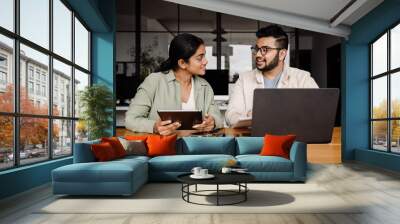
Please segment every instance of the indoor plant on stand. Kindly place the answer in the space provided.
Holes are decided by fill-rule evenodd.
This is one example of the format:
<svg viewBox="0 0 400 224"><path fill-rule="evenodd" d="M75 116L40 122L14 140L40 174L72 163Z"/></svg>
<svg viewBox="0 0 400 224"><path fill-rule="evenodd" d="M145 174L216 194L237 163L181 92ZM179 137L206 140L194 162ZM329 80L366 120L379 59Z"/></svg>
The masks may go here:
<svg viewBox="0 0 400 224"><path fill-rule="evenodd" d="M87 128L88 139L91 140L97 139L103 137L111 135L107 130L111 127L112 123L112 119L113 95L109 88L104 85L100 84L96 84L87 87L79 93L79 105L81 112L81 119Z"/></svg>

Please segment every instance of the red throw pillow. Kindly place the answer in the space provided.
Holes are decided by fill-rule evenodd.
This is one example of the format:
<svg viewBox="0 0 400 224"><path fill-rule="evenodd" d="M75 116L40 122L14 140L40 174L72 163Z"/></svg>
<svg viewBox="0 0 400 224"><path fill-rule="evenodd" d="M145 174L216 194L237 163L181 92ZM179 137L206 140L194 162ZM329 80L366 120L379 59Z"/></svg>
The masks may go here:
<svg viewBox="0 0 400 224"><path fill-rule="evenodd" d="M290 157L290 149L296 137L295 135L284 135L280 136L274 135L270 135L266 134L264 137L264 144L262 149L260 153L260 155L265 156L278 156L283 157L289 159Z"/></svg>
<svg viewBox="0 0 400 224"><path fill-rule="evenodd" d="M137 140L146 141L147 137L149 136L145 135L147 136L141 136L137 135L139 136L125 136L123 137L127 140Z"/></svg>
<svg viewBox="0 0 400 224"><path fill-rule="evenodd" d="M110 143L114 151L117 158L125 157L126 155L126 151L122 145L117 137L103 137L101 140L101 142L106 142Z"/></svg>
<svg viewBox="0 0 400 224"><path fill-rule="evenodd" d="M117 155L116 157L115 152L111 144L107 142L103 142L98 144L93 144L91 145L91 149L96 159L96 160L101 162L103 161L107 161L112 160L117 158Z"/></svg>
<svg viewBox="0 0 400 224"><path fill-rule="evenodd" d="M155 157L153 156L170 155L175 155L176 153L176 143L177 135L166 136L154 135L150 135L152 136L148 136L146 141L148 149L148 156Z"/></svg>

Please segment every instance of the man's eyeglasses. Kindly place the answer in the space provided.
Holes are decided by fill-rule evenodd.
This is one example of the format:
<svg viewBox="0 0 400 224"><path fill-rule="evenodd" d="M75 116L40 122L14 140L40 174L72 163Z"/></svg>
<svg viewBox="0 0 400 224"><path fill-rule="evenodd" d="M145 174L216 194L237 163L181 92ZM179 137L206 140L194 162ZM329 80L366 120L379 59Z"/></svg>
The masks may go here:
<svg viewBox="0 0 400 224"><path fill-rule="evenodd" d="M259 52L257 51L260 51L262 56L266 55L269 51L274 50L280 50L284 48L274 48L266 46L259 47L257 46L252 46L251 49L253 54L255 55Z"/></svg>

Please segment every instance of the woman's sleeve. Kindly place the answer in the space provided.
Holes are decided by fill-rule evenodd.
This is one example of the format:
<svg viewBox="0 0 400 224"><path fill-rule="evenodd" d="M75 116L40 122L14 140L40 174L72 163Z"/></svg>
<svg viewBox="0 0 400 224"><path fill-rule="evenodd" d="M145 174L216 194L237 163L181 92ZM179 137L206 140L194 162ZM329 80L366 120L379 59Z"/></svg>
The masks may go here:
<svg viewBox="0 0 400 224"><path fill-rule="evenodd" d="M209 104L205 107L208 108L208 115L211 115L214 119L215 124L215 128L223 128L224 126L224 119L219 109L214 100L214 94L212 89L211 86L207 85L207 99L209 99L205 102Z"/></svg>
<svg viewBox="0 0 400 224"><path fill-rule="evenodd" d="M142 132L153 133L153 128L156 121L148 118L154 99L157 86L156 83L158 83L156 79L149 75L138 88L135 96L132 100L129 107L125 117L125 124L126 128L136 132Z"/></svg>

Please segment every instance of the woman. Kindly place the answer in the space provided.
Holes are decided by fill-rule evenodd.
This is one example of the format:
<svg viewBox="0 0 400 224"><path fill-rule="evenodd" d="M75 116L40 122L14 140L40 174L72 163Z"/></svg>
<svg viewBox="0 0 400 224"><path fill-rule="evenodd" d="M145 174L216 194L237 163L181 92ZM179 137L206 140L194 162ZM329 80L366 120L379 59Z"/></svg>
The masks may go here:
<svg viewBox="0 0 400 224"><path fill-rule="evenodd" d="M205 46L203 40L191 34L180 34L171 41L169 51L169 58L161 64L160 72L150 74L138 88L135 96L132 101L126 114L126 127L131 130L138 132L156 133L162 135L169 135L175 133L180 126L178 122L171 123L171 121L161 121L156 110L174 110L178 109L191 110L201 110L203 114L203 123L193 126L194 129L205 131L210 131L216 128L223 127L223 119L221 114L214 101L214 96L212 88L207 81L198 76L205 75L207 61L205 57Z"/></svg>

